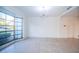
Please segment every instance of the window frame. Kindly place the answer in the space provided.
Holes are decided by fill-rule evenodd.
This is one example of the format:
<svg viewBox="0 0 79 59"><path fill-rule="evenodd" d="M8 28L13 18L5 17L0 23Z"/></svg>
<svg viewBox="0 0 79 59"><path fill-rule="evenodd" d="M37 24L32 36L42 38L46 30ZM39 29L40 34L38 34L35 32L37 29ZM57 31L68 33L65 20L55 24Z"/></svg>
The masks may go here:
<svg viewBox="0 0 79 59"><path fill-rule="evenodd" d="M5 19L1 18L0 19L0 20L4 20L4 22L10 21L11 20L7 20L7 15L13 17L14 18L13 21L10 22L14 22L14 25L5 25L7 24L3 25L4 27L9 26L15 26L15 22L16 18L22 19L20 20L22 21L18 23L21 23L21 30L15 30L15 28L12 30L6 30L6 28L4 29L6 34L6 32L14 32L14 34L10 36L14 36L14 39L16 39L15 36L16 35L15 32L16 31L21 31L21 34L17 34L17 36L20 35L21 35L21 38L16 38L18 39L22 39L23 37L23 18L12 16L0 11L1 14L2 12L5 16L4 15ZM1 26L1 25L0 24L0 26ZM18 25L18 27L19 27L19 26Z"/></svg>

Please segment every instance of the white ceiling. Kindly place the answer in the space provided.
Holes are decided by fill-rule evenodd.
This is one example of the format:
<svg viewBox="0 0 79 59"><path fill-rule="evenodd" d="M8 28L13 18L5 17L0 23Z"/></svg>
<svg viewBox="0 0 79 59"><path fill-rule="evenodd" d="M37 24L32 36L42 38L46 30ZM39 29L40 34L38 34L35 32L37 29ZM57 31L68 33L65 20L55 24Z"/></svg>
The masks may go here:
<svg viewBox="0 0 79 59"><path fill-rule="evenodd" d="M37 9L41 8L38 6L15 6L15 8L16 8L22 12L28 17L35 17L46 16L50 16L55 17L59 16L63 13L67 11L67 8L70 6L47 6L50 7L48 10L41 11Z"/></svg>
<svg viewBox="0 0 79 59"><path fill-rule="evenodd" d="M68 17L79 17L79 7L77 5L77 7L73 9L69 12L63 15L63 16Z"/></svg>
<svg viewBox="0 0 79 59"><path fill-rule="evenodd" d="M20 13L20 14L24 14L26 17L41 17L41 16L50 16L50 17L57 17L61 15L69 10L68 9L70 6L48 6L49 9L46 10L41 10L41 11L39 10L40 6L4 6L7 7L7 9L11 10L12 8L13 12L15 12L19 14ZM77 12L74 12L74 13L77 13ZM69 13L69 14L72 14L72 13ZM50 7L50 8L49 7ZM78 9L79 10L79 9ZM21 12L21 13L20 12Z"/></svg>

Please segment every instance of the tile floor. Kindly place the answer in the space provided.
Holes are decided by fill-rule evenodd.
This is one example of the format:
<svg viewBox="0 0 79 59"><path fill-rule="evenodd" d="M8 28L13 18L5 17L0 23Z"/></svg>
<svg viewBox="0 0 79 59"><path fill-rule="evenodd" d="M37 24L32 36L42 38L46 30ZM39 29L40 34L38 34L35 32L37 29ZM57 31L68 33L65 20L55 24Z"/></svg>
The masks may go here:
<svg viewBox="0 0 79 59"><path fill-rule="evenodd" d="M79 53L79 39L67 39L61 38L63 39L49 38L44 39L46 38L31 38L29 39L23 40L13 44L14 45L11 45L1 51L1 53Z"/></svg>

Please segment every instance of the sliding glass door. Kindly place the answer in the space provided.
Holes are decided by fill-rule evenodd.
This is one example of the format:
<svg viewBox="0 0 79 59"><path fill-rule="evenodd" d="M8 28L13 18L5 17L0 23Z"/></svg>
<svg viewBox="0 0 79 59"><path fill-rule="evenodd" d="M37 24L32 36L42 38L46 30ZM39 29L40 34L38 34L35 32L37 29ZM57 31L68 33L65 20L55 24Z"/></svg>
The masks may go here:
<svg viewBox="0 0 79 59"><path fill-rule="evenodd" d="M22 33L23 35L23 32L22 29L23 31L22 26L22 19L21 18L17 18L6 14L1 12L0 13L0 45L2 45L13 40L17 39L21 39L23 37Z"/></svg>
<svg viewBox="0 0 79 59"><path fill-rule="evenodd" d="M6 20L5 21L6 23L5 28L6 26L5 31L10 34L10 37L8 37L9 40L13 40L14 38L14 34L15 30L14 26L15 28L14 21L14 17L7 15L6 16Z"/></svg>
<svg viewBox="0 0 79 59"><path fill-rule="evenodd" d="M23 32L22 34L23 31L22 26L22 19L18 18L15 18L15 39L20 38L22 38L23 34L22 36Z"/></svg>

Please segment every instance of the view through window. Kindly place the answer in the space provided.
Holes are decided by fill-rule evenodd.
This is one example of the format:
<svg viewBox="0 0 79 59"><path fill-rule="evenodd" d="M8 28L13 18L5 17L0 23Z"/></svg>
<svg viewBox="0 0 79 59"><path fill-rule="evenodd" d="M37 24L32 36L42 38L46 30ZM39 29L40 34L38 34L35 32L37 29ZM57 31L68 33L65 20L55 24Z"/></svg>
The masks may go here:
<svg viewBox="0 0 79 59"><path fill-rule="evenodd" d="M17 17L17 18L4 13L0 12L0 45L2 45L13 40L20 39L22 38L22 31L23 33L22 28L22 19Z"/></svg>

